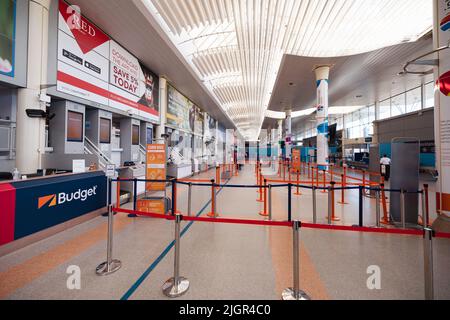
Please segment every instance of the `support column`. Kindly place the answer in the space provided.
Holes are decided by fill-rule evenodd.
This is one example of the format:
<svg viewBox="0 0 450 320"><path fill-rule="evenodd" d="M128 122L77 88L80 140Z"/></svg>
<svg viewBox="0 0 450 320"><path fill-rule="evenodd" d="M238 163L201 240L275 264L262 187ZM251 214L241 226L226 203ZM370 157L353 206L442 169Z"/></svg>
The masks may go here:
<svg viewBox="0 0 450 320"><path fill-rule="evenodd" d="M280 142L282 141L283 137L283 129L282 131L283 120L278 120L278 142L277 140L278 146L278 157L279 159L282 155L282 151Z"/></svg>
<svg viewBox="0 0 450 320"><path fill-rule="evenodd" d="M160 123L156 128L156 135L155 139L157 143L164 143L165 141L163 137L161 136L165 134L165 124L166 118L167 102L168 104L167 97L167 80L164 78L160 77L159 80L159 99L160 119Z"/></svg>
<svg viewBox="0 0 450 320"><path fill-rule="evenodd" d="M450 209L450 136L448 133L450 130L450 50L443 50L438 53L439 65L435 69L435 76L439 90L435 90L435 110L434 108L435 128L436 160L436 168L439 174L436 186L436 208L439 215L445 214L449 217ZM433 45L435 49L448 44L450 40L450 32L449 23L445 19L450 19L450 2L439 0L433 0Z"/></svg>
<svg viewBox="0 0 450 320"><path fill-rule="evenodd" d="M16 166L21 174L31 174L42 168L41 156L45 153L45 119L41 118L31 118L26 115L26 109L35 109L46 110L46 103L40 101L40 94L46 94L46 89L41 90L41 84L47 84L48 44L48 32L50 0L36 0L29 2L29 17L27 67L27 87L18 90L17 111L16 146Z"/></svg>
<svg viewBox="0 0 450 320"><path fill-rule="evenodd" d="M328 156L329 151L328 146L328 82L330 66L322 66L315 69L317 89L317 112L316 116L317 122L317 163L319 167L319 170L327 170L329 161Z"/></svg>
<svg viewBox="0 0 450 320"><path fill-rule="evenodd" d="M286 156L287 159L291 159L292 139L292 117L291 115L292 111L293 110L289 109L285 111L286 113L286 136L285 140Z"/></svg>

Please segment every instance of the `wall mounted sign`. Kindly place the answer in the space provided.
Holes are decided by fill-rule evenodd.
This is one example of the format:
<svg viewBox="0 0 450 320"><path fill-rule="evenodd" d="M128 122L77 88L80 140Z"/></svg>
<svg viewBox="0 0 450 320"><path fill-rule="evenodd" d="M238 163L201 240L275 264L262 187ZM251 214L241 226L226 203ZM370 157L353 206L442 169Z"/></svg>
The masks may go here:
<svg viewBox="0 0 450 320"><path fill-rule="evenodd" d="M59 5L58 35L57 90L71 95L127 112L131 110L133 114L143 117L155 123L159 123L159 80L157 76L141 64L135 57L113 40L100 29L73 9L70 5L60 0Z"/></svg>

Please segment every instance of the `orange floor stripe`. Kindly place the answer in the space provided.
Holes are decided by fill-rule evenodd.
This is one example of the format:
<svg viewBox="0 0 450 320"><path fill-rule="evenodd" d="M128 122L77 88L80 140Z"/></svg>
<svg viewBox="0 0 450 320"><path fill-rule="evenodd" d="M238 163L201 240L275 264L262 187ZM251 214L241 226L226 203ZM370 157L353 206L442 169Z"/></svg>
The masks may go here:
<svg viewBox="0 0 450 320"><path fill-rule="evenodd" d="M0 299L3 299L18 289L25 286L39 277L80 254L94 245L98 242L106 239L107 233L107 225L106 220L101 225L89 231L79 235L72 239L53 248L46 252L33 257L18 265L12 267L6 271L0 273ZM116 215L114 226L116 232L121 230L134 220L122 215ZM106 247L105 254L106 256Z"/></svg>

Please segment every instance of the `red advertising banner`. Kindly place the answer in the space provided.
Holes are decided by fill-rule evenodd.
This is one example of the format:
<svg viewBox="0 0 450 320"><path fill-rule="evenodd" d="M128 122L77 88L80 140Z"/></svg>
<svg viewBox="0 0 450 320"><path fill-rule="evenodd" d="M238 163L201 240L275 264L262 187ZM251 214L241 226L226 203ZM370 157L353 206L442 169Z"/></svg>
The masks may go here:
<svg viewBox="0 0 450 320"><path fill-rule="evenodd" d="M80 9L61 0L59 0L58 40L57 91L66 93L93 102L105 105L127 113L131 110L134 115L138 115L159 124L159 81L157 76L140 63L138 59L131 54L79 13Z"/></svg>

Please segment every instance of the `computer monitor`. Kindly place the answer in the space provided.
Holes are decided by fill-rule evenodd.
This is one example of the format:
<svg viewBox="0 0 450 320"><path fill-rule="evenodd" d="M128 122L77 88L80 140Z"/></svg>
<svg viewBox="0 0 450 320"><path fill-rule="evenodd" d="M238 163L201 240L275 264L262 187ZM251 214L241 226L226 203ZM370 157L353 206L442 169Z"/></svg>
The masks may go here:
<svg viewBox="0 0 450 320"><path fill-rule="evenodd" d="M133 123L132 128L132 145L139 145L139 141L140 129L139 125L134 125Z"/></svg>
<svg viewBox="0 0 450 320"><path fill-rule="evenodd" d="M111 142L111 119L104 118L100 118L100 143L105 144L110 144Z"/></svg>
<svg viewBox="0 0 450 320"><path fill-rule="evenodd" d="M83 142L83 133L84 121L84 117L83 113L81 113L73 111L67 111L67 141L70 142Z"/></svg>

